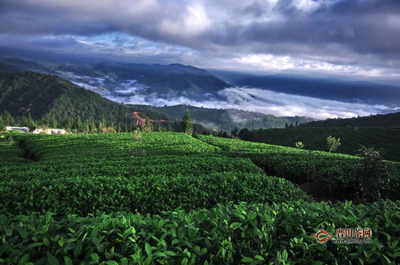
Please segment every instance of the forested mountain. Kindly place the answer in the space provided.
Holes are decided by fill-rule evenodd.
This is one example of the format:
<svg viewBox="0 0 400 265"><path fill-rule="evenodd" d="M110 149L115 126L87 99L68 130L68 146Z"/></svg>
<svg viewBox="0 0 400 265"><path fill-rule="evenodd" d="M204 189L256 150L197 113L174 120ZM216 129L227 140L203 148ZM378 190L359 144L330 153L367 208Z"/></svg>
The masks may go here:
<svg viewBox="0 0 400 265"><path fill-rule="evenodd" d="M304 123L312 120L311 118L303 117L278 117L255 112L245 111L233 109L214 109L197 107L186 105L167 106L161 107L155 107L147 105L132 105L137 108L144 110L149 110L161 113L175 119L182 119L186 111L189 110L191 116L194 121L208 127L218 130L223 130L230 131L236 127L240 129L243 128L253 129L268 128L284 128L287 126Z"/></svg>
<svg viewBox="0 0 400 265"><path fill-rule="evenodd" d="M148 97L152 97L156 94L158 98L169 99L182 96L195 100L201 100L220 97L217 92L232 86L228 83L205 70L190 66L179 64L162 65L158 64L149 65L147 64L125 63L108 61L102 62L91 61L86 64L79 63L62 63L62 64L32 61L24 58L6 57L0 57L0 71L4 72L13 73L28 71L32 71L57 75L65 79L81 86L85 88L99 93L103 96L121 102L129 101L130 96L137 95L144 98Z"/></svg>
<svg viewBox="0 0 400 265"><path fill-rule="evenodd" d="M97 64L93 67L93 71L121 79L133 79L142 84L150 87L157 92L164 93L168 90L173 90L176 92L185 92L189 94L193 91L195 93L208 93L215 92L230 86L229 84L204 70L190 66L186 66L181 64L159 65L159 64L152 65L140 64L127 64L112 62L106 62Z"/></svg>
<svg viewBox="0 0 400 265"><path fill-rule="evenodd" d="M33 119L38 119L47 114L52 116L60 122L66 118L73 118L79 115L83 120L93 118L98 121L104 118L111 121L125 123L134 121L129 114L137 109L113 102L100 96L94 92L86 90L63 79L55 76L33 72L24 72L19 74L0 73L0 111L7 110L12 116L17 117L30 114ZM168 120L167 116L151 111L140 111L143 117L148 117L155 120L161 119Z"/></svg>

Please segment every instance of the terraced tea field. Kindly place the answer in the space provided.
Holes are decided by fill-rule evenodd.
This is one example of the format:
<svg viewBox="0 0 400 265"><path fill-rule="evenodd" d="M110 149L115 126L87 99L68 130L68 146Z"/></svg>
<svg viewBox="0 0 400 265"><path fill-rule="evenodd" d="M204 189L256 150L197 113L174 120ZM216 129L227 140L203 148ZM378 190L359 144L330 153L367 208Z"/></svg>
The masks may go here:
<svg viewBox="0 0 400 265"><path fill-rule="evenodd" d="M400 202L387 200L366 205L354 205L350 203L316 203L294 183L307 181L326 182L334 189L355 189L354 177L348 180L349 168L355 168L360 159L350 156L316 152L312 155L317 174L310 174L309 152L290 148L200 135L197 139L181 133L145 133L139 141L131 133L116 134L66 135L12 135L14 142L0 138L0 235L2 242L0 249L0 263L9 264L264 264L332 264L367 263L396 264L400 257L399 241ZM338 227L350 228L369 227L372 232L372 244L348 244L319 243L311 236L321 228L333 234ZM397 199L396 181L392 190L385 192L386 198ZM338 174L330 179L332 168L338 168Z"/></svg>
<svg viewBox="0 0 400 265"><path fill-rule="evenodd" d="M326 151L327 149L326 140L329 135L341 139L341 145L337 150L337 152L346 154L355 155L359 153L360 144L367 147L373 147L376 149L384 149L384 158L389 160L400 161L400 127L363 127L359 128L343 127L314 127L309 128L297 127L298 128L258 130L254 131L254 135L255 141L264 143L291 147L295 147L295 142L302 141L305 145L305 149Z"/></svg>

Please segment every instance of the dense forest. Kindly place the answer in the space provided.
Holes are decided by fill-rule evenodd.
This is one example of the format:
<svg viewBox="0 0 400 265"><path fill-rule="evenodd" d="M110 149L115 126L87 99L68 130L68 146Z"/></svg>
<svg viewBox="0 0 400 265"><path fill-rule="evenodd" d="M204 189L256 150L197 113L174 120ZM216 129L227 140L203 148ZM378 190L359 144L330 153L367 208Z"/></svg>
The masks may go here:
<svg viewBox="0 0 400 265"><path fill-rule="evenodd" d="M139 110L131 106L128 106L111 101L102 97L95 92L89 91L55 76L33 72L25 72L17 74L0 73L0 112L2 112L2 123L7 126L25 126L30 128L37 127L48 127L52 128L61 127L65 129L80 132L101 132L102 128L109 128L107 130L121 132L127 132L135 130L137 127L136 121L132 116L132 112L138 112L142 118L154 121L150 125L156 130L180 131L180 121L173 120L162 114L148 110ZM194 131L202 131L206 129L203 126L195 124ZM160 120L164 122L156 122Z"/></svg>

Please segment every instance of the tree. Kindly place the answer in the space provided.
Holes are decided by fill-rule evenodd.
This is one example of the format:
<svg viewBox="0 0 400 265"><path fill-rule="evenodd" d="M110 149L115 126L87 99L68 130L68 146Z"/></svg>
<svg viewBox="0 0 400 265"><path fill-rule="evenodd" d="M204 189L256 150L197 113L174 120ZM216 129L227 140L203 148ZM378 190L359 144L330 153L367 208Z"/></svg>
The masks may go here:
<svg viewBox="0 0 400 265"><path fill-rule="evenodd" d="M79 132L83 132L83 125L80 115L77 115L75 118L73 129L76 129L78 133Z"/></svg>
<svg viewBox="0 0 400 265"><path fill-rule="evenodd" d="M300 149L304 148L304 144L300 141L296 142L295 141L295 146L299 149Z"/></svg>
<svg viewBox="0 0 400 265"><path fill-rule="evenodd" d="M362 147L358 151L360 152L359 156L363 157L363 161L361 173L359 178L361 186L361 191L364 201L373 201L385 198L382 194L390 190L391 183L396 176L396 172L393 164L389 163L391 162L384 161L382 156L383 150L374 150L374 148L366 148L365 146L359 145Z"/></svg>
<svg viewBox="0 0 400 265"><path fill-rule="evenodd" d="M145 123L145 124L143 128L143 131L147 132L151 132L152 130L152 125L149 118L147 117L146 116Z"/></svg>
<svg viewBox="0 0 400 265"><path fill-rule="evenodd" d="M184 132L190 135L192 135L193 131L193 123L188 110L186 110L186 112L182 120L181 125L182 128Z"/></svg>
<svg viewBox="0 0 400 265"><path fill-rule="evenodd" d="M66 117L62 122L62 125L64 129L68 130L72 129L72 128L74 124L74 120L70 117Z"/></svg>
<svg viewBox="0 0 400 265"><path fill-rule="evenodd" d="M82 132L87 134L88 133L90 132L90 124L88 120L87 120L83 123L82 128Z"/></svg>
<svg viewBox="0 0 400 265"><path fill-rule="evenodd" d="M103 128L104 127L102 122L100 120L98 127L98 132L101 133Z"/></svg>
<svg viewBox="0 0 400 265"><path fill-rule="evenodd" d="M38 126L42 129L47 129L49 127L50 121L49 115L45 114L47 115L42 116L42 117L38 122Z"/></svg>
<svg viewBox="0 0 400 265"><path fill-rule="evenodd" d="M95 122L93 117L90 117L88 122L89 128L89 132L92 133L98 132L97 131L97 130Z"/></svg>
<svg viewBox="0 0 400 265"><path fill-rule="evenodd" d="M54 115L50 115L49 120L49 126L52 128L56 128L58 127L58 123Z"/></svg>
<svg viewBox="0 0 400 265"><path fill-rule="evenodd" d="M18 124L20 125L18 126L24 127L28 127L29 125L28 119L27 117L23 115L24 116L21 116L20 120Z"/></svg>
<svg viewBox="0 0 400 265"><path fill-rule="evenodd" d="M36 123L32 118L29 112L28 117L28 123L27 127L29 128L29 131L34 131L36 128Z"/></svg>
<svg viewBox="0 0 400 265"><path fill-rule="evenodd" d="M340 140L340 138L335 139L337 138L330 136L328 136L327 139L327 143L329 152L337 151L335 150L341 145Z"/></svg>
<svg viewBox="0 0 400 265"><path fill-rule="evenodd" d="M3 121L2 117L0 117L0 131L5 131L6 129L6 127Z"/></svg>
<svg viewBox="0 0 400 265"><path fill-rule="evenodd" d="M239 129L240 128L236 127L231 131L232 136L237 137L238 137Z"/></svg>
<svg viewBox="0 0 400 265"><path fill-rule="evenodd" d="M14 119L8 111L4 110L3 115L2 113L2 118L5 125L8 126L13 126L15 125L15 121Z"/></svg>

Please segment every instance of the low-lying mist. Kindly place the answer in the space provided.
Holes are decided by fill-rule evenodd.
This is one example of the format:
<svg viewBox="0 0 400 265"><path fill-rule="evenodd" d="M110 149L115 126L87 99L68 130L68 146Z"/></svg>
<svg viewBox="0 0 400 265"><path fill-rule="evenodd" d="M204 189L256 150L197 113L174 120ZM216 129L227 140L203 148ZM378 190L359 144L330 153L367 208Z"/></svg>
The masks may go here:
<svg viewBox="0 0 400 265"><path fill-rule="evenodd" d="M211 108L235 109L258 112L278 116L306 116L316 119L339 118L348 118L360 116L367 116L371 114L377 114L394 112L400 110L400 107L390 107L382 105L373 105L362 103L349 103L333 100L329 100L289 94L255 88L226 88L220 91L212 97L208 94L201 98L191 98L186 95L170 93L166 96L153 92L147 90L147 88L135 82L135 80L129 80L122 82L117 81L110 77L98 78L80 76L63 77L78 85L98 93L104 97L114 101L126 104L146 104L155 106L159 106L185 104L198 107Z"/></svg>

